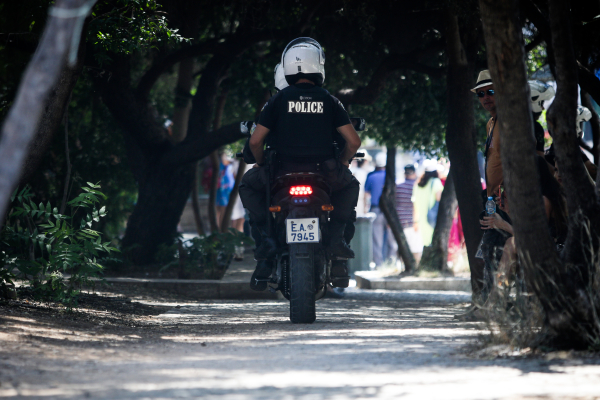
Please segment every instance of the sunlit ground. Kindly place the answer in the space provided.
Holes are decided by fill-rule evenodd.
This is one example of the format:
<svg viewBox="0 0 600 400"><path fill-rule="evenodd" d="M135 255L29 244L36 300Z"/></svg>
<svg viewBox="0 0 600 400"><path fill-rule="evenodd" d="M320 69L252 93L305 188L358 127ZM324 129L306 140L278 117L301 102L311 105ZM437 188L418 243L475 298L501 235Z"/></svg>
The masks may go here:
<svg viewBox="0 0 600 400"><path fill-rule="evenodd" d="M184 304L152 319L149 326L113 331L96 324L75 330L57 329L51 321L43 322L8 317L1 319L0 348L0 398L39 398L160 399L175 398L231 399L326 399L367 398L440 399L567 398L592 398L600 393L600 367L596 360L493 359L485 360L465 356L466 346L475 342L478 336L486 333L475 324L454 322L453 315L464 310L464 298L457 294L428 299L421 293L360 292L355 289L346 299L336 300L326 299L318 303L318 320L312 325L291 325L288 318L289 307L286 301L208 301Z"/></svg>

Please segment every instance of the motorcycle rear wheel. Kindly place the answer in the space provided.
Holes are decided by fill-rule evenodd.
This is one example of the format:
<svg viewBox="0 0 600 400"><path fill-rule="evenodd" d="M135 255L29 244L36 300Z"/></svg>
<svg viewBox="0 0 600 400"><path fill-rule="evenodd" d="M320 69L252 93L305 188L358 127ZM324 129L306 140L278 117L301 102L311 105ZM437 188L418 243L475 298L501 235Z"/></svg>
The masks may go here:
<svg viewBox="0 0 600 400"><path fill-rule="evenodd" d="M314 322L316 318L315 299L315 288L314 261L312 251L306 251L308 245L293 245L289 247L299 247L294 249L290 249L290 289L291 294L290 299L290 319L292 323L302 323L306 324ZM296 256L302 251L302 258Z"/></svg>

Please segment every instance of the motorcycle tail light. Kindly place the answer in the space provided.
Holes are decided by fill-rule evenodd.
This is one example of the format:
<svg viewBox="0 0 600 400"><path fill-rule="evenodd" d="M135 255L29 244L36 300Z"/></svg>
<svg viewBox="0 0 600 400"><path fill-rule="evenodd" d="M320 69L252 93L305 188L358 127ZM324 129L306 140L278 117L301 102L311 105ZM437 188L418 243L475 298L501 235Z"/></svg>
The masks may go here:
<svg viewBox="0 0 600 400"><path fill-rule="evenodd" d="M311 186L292 186L290 189L289 193L294 196L307 195L309 195L313 193L312 188Z"/></svg>

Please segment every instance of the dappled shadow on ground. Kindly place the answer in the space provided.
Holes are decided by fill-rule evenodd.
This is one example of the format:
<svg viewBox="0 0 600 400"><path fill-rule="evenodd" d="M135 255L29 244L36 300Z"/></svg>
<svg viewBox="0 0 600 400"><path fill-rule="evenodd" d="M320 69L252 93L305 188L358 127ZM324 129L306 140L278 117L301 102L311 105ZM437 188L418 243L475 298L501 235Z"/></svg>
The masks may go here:
<svg viewBox="0 0 600 400"><path fill-rule="evenodd" d="M110 319L99 318L83 325L21 314L0 313L0 339L4 342L0 352L0 395L19 395L23 398L49 397L78 399L85 397L107 399L130 398L217 398L221 399L304 398L436 398L455 399L508 398L515 395L574 395L573 382L577 380L577 392L588 394L593 388L589 382L598 382L600 370L595 359L574 362L566 360L548 362L541 359L504 359L474 360L463 355L466 346L485 332L477 329L478 324L454 322L453 315L463 309L458 305L422 301L348 298L339 300L326 299L318 302L316 323L308 325L293 325L288 321L289 305L286 301L208 301L185 303L137 321L135 326L113 324Z"/></svg>

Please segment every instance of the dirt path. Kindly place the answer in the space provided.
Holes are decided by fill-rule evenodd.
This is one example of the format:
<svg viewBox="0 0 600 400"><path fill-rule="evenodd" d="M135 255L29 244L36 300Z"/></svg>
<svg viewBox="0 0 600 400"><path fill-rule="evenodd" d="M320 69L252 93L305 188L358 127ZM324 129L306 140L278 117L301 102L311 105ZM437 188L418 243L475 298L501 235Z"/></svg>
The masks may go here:
<svg viewBox="0 0 600 400"><path fill-rule="evenodd" d="M121 399L170 399L177 398L230 399L326 399L366 398L439 399L480 399L595 398L600 395L600 359L492 358L488 360L465 355L469 345L486 332L477 329L477 324L454 322L452 315L464 309L464 296L428 295L421 293L375 293L355 292L340 300L326 299L319 302L317 323L306 326L291 325L288 320L288 304L284 301L211 301L182 303L162 302L128 303L148 312L124 318L103 317L99 308L89 320L83 315L58 317L41 313L37 310L23 311L0 307L0 398Z"/></svg>

